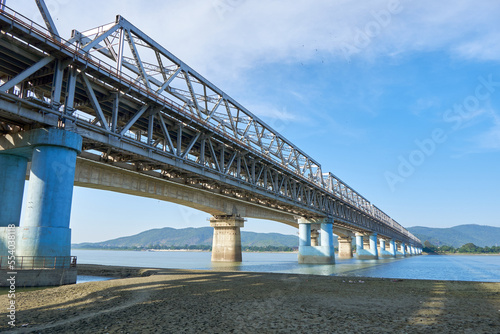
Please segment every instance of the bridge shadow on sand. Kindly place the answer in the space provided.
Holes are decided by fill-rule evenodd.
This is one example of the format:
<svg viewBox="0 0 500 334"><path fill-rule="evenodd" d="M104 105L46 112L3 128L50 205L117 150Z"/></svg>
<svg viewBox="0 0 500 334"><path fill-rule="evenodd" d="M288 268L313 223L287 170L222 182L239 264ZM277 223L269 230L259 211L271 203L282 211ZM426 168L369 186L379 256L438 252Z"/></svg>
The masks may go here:
<svg viewBox="0 0 500 334"><path fill-rule="evenodd" d="M486 333L499 332L500 283L455 282L336 277L301 275L134 268L91 266L84 274L117 275L126 276L130 278L78 284L17 293L17 327L16 333L121 333L183 332L188 333L242 333L253 332L264 333L285 332L338 333L361 332L445 332L470 331ZM5 320L0 326L3 331L9 330ZM0 296L4 303L8 296Z"/></svg>

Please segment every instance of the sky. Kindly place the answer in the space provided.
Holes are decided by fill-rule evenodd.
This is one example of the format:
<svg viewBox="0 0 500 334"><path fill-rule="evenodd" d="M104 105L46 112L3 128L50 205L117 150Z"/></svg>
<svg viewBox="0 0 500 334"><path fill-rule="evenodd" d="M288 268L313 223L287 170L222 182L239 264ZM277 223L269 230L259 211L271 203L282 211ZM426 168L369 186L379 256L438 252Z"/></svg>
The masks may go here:
<svg viewBox="0 0 500 334"><path fill-rule="evenodd" d="M450 227L463 224L480 224L500 227L500 20L500 1L371 0L367 1L323 0L266 1L250 0L135 1L127 0L88 1L46 0L60 35L69 38L72 28L82 31L114 21L117 14L121 15L267 123L320 163L324 172L332 172L403 226ZM179 228L209 226L208 214L167 202L96 190L75 187L71 218L72 242L95 242L133 234L152 228L171 227ZM276 222L250 219L245 224L245 231L297 234L296 229ZM7 0L7 5L35 21L42 22L34 0Z"/></svg>

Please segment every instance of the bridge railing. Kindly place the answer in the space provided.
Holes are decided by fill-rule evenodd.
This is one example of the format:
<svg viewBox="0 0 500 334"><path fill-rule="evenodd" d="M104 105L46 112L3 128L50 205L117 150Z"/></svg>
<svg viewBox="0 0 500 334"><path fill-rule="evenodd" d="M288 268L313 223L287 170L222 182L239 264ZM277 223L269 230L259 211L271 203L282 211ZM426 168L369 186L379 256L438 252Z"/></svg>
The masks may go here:
<svg viewBox="0 0 500 334"><path fill-rule="evenodd" d="M9 271L22 270L47 269L68 268L72 267L76 267L77 260L77 256L8 256L0 256L0 269Z"/></svg>
<svg viewBox="0 0 500 334"><path fill-rule="evenodd" d="M201 123L205 127L230 141L236 142L240 145L258 156L262 155L263 147L258 147L258 143L246 137L244 141L236 136L232 136L190 110L186 104L182 105L167 97L163 93L159 94L142 82L140 77L132 77L120 69L91 54L90 51L83 50L81 46L73 40L55 39L49 30L8 7L4 6L0 13L10 18L32 32L36 33L49 41L60 49L69 52L80 59L85 65L94 65L98 71L105 72L108 76L113 77L121 83L160 103L177 113ZM290 171L298 177L323 189L335 197L349 204L368 215L382 222L403 234L410 237L414 236L407 231L399 224L357 192L331 173L322 174L320 165L306 155L300 153L301 162L296 164L299 168L292 168L291 164L286 164L272 154L267 154L265 158L269 158L283 168ZM307 176L298 171L306 169L307 166L309 170ZM132 137L129 133L125 135Z"/></svg>

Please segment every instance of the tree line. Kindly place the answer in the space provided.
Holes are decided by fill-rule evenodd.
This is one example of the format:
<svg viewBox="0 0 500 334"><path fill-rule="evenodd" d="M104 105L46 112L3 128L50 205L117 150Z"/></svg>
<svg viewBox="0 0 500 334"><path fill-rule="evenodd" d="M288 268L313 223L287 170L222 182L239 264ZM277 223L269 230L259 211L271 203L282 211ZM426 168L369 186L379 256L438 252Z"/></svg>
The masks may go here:
<svg viewBox="0 0 500 334"><path fill-rule="evenodd" d="M500 254L500 246L490 246L492 247L487 246L483 247L477 246L473 243L469 243L465 244L458 248L451 246L446 245L438 246L433 245L429 241L425 241L424 244L423 251L427 253L435 254L454 253L460 253L491 254Z"/></svg>

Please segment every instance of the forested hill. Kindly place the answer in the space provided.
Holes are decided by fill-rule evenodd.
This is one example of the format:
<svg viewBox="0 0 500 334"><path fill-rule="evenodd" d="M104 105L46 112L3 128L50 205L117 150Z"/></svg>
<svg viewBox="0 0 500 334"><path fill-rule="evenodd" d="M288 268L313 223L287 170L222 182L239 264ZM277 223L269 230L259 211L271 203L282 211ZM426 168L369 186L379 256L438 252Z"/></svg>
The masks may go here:
<svg viewBox="0 0 500 334"><path fill-rule="evenodd" d="M423 242L427 241L436 246L448 245L457 248L468 243L472 243L477 246L484 247L489 246L500 246L500 227L496 227L472 224L462 225L449 228L433 228L417 226L408 228L408 230L421 240Z"/></svg>
<svg viewBox="0 0 500 334"><path fill-rule="evenodd" d="M156 246L164 247L168 247L172 246L177 248L188 246L212 246L213 227L203 227L201 228L186 228L182 229L166 228L148 230L135 235L110 240L96 243L87 243L73 244L71 248L152 248ZM265 247L269 246L278 247L290 247L294 248L298 247L298 236L275 233L258 233L241 231L242 246L247 247Z"/></svg>
<svg viewBox="0 0 500 334"><path fill-rule="evenodd" d="M203 227L201 228L187 228L181 229L169 228L153 229L145 231L135 235L124 237L96 243L87 243L73 244L72 248L150 248L159 247L163 248L167 247L182 248L188 246L212 246L213 227ZM462 225L448 228L411 227L407 229L423 242L427 241L436 246L449 245L457 248L468 243L472 243L477 246L483 247L488 246L500 246L500 228L490 226L472 225ZM289 247L294 248L298 247L298 236L294 235L287 235L276 233L260 233L241 231L242 247ZM334 244L337 244L336 239Z"/></svg>

